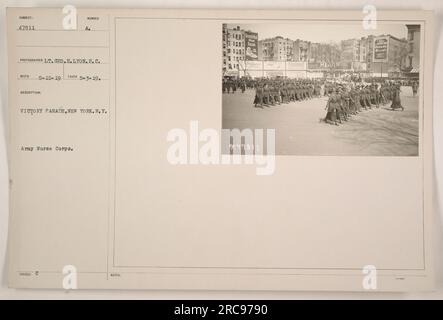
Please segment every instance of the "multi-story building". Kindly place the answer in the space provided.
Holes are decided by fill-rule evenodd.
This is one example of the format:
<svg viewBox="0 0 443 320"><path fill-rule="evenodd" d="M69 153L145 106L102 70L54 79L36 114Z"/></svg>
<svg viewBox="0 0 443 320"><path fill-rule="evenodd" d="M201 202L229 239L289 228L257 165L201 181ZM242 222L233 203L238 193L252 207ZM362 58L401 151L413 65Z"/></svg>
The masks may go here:
<svg viewBox="0 0 443 320"><path fill-rule="evenodd" d="M344 69L355 69L356 65L357 65L361 62L361 58L360 51L361 43L360 39L349 39L341 41L341 52L340 67Z"/></svg>
<svg viewBox="0 0 443 320"><path fill-rule="evenodd" d="M245 31L240 28L239 26L231 27L226 24L223 24L223 35L222 33L223 41L223 73L239 71L240 70L241 62L245 60Z"/></svg>
<svg viewBox="0 0 443 320"><path fill-rule="evenodd" d="M377 36L369 35L371 36L360 38L360 46L361 50L365 50L365 55L360 52L360 56L362 59L366 55L366 66L368 71L373 73L382 75L398 73L405 67L407 52L407 43L405 39L400 39L391 35L381 35Z"/></svg>
<svg viewBox="0 0 443 320"><path fill-rule="evenodd" d="M372 35L370 35L366 37L362 37L360 40L360 58L362 62L365 62L367 71L371 71L373 67L373 53L374 47L373 49L374 42L374 38L376 38Z"/></svg>
<svg viewBox="0 0 443 320"><path fill-rule="evenodd" d="M420 25L406 25L408 30L408 35L407 40L408 44L408 52L406 60L406 69L411 73L418 73L420 68Z"/></svg>
<svg viewBox="0 0 443 320"><path fill-rule="evenodd" d="M359 41L359 58L358 60L363 63L366 63L367 61L367 56L369 48L367 46L367 41L365 41L365 38L361 38Z"/></svg>
<svg viewBox="0 0 443 320"><path fill-rule="evenodd" d="M366 71L382 75L398 73L402 70L405 65L406 57L406 53L405 40L397 38L391 35L385 35L375 36L372 35L358 39L350 39L341 41L341 56L340 67L344 69L351 69L355 71ZM375 50L378 53L375 55Z"/></svg>
<svg viewBox="0 0 443 320"><path fill-rule="evenodd" d="M227 75L240 75L245 65L244 60L277 61L298 61L307 62L310 69L350 69L356 71L366 71L370 73L383 75L396 73L398 74L406 68L418 72L420 52L420 25L408 25L408 40L397 38L391 35L382 35L378 36L370 35L366 37L343 40L339 44L331 43L314 43L298 39L294 41L280 36L258 40L258 34L251 31L246 31L237 26L223 24L223 73Z"/></svg>
<svg viewBox="0 0 443 320"><path fill-rule="evenodd" d="M388 72L397 73L401 72L404 68L406 66L406 62L408 54L408 48L406 39L400 39L393 36L389 36L388 59Z"/></svg>
<svg viewBox="0 0 443 320"><path fill-rule="evenodd" d="M299 61L308 62L313 69L328 68L337 68L341 57L341 50L339 46L335 44L315 43L298 39L294 41L288 38L284 38L280 36L261 40L258 41L258 60L265 61Z"/></svg>
<svg viewBox="0 0 443 320"><path fill-rule="evenodd" d="M258 60L283 61L293 61L293 41L290 39L281 37L280 35L276 37L260 40L258 42Z"/></svg>

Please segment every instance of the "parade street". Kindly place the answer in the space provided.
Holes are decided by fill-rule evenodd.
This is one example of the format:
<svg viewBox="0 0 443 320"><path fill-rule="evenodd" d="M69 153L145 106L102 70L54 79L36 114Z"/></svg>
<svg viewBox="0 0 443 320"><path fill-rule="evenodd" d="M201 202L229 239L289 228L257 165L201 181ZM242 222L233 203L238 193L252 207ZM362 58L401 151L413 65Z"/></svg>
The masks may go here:
<svg viewBox="0 0 443 320"><path fill-rule="evenodd" d="M322 121L326 113L325 108L328 98L324 97L272 106L254 107L254 90L247 90L243 93L239 90L235 93L223 93L223 129L248 129L276 129L276 155L333 155L342 156L346 155L367 156L381 155L388 156L413 156L417 155L419 137L418 96L414 97L410 86L402 86L400 95L404 111L390 109L390 103L368 110L363 110L338 126L332 125Z"/></svg>

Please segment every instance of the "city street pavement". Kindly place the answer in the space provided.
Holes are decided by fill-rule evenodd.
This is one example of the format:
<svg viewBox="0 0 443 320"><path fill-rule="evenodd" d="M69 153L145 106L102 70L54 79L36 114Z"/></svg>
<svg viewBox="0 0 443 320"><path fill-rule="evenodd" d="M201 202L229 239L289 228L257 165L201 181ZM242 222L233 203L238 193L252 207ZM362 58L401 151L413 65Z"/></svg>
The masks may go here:
<svg viewBox="0 0 443 320"><path fill-rule="evenodd" d="M274 128L276 132L276 155L313 155L398 156L411 156L418 155L419 128L418 105L418 96L413 98L411 87L402 87L401 100L405 110L392 111L389 104L368 110L352 116L349 120L338 126L328 124L322 121L326 113L325 109L327 97L316 98L309 100L260 108L253 108L254 90L247 90L242 94L240 90L233 94L223 94L223 129L243 129Z"/></svg>

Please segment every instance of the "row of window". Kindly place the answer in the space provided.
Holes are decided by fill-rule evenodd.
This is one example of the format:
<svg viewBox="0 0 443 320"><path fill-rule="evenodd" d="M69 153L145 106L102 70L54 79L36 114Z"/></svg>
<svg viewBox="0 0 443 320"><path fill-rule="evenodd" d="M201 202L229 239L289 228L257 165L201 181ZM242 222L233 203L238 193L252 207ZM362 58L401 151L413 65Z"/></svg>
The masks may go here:
<svg viewBox="0 0 443 320"><path fill-rule="evenodd" d="M234 57L228 56L228 61L239 61L244 59L244 58L242 55L241 57L239 56Z"/></svg>
<svg viewBox="0 0 443 320"><path fill-rule="evenodd" d="M239 67L239 64L237 63L238 64L233 63L235 64L229 64L228 67L230 69L237 69L238 71Z"/></svg>
<svg viewBox="0 0 443 320"><path fill-rule="evenodd" d="M228 61L237 61L244 60L244 56L239 56L233 57L229 56L227 57ZM226 56L224 53L223 57L224 57L223 61L226 61Z"/></svg>
<svg viewBox="0 0 443 320"><path fill-rule="evenodd" d="M230 41L227 42L228 46L232 46L231 45L235 47L244 47L244 42Z"/></svg>
<svg viewBox="0 0 443 320"><path fill-rule="evenodd" d="M239 64L237 63L229 63L228 66L225 60L223 62L224 67L225 66L227 65L228 69L237 69L238 71L239 67Z"/></svg>
<svg viewBox="0 0 443 320"><path fill-rule="evenodd" d="M240 40L244 39L244 35L242 34L237 34L239 33L233 34L228 32L228 39L232 39L231 38L232 35L234 39Z"/></svg>
<svg viewBox="0 0 443 320"><path fill-rule="evenodd" d="M227 53L229 54L233 53L234 54L239 54L244 55L245 51L244 49L227 49Z"/></svg>

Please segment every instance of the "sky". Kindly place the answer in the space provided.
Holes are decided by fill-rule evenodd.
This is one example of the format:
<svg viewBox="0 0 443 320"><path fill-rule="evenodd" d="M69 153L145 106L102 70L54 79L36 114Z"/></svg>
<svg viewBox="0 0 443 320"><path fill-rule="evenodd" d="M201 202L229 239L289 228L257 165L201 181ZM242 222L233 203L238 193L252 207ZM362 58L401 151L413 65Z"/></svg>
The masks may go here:
<svg viewBox="0 0 443 320"><path fill-rule="evenodd" d="M280 36L294 40L300 39L307 41L324 43L339 42L343 40L354 38L359 38L373 34L374 35L388 34L400 38L407 38L407 28L405 24L399 24L391 23L387 24L378 22L376 29L367 30L363 29L361 22L341 23L321 23L317 22L313 23L293 23L289 24L273 23L265 22L267 23L241 24L228 24L229 27L240 26L241 29L257 32L259 40Z"/></svg>

